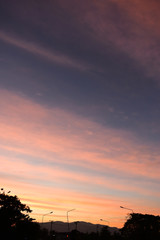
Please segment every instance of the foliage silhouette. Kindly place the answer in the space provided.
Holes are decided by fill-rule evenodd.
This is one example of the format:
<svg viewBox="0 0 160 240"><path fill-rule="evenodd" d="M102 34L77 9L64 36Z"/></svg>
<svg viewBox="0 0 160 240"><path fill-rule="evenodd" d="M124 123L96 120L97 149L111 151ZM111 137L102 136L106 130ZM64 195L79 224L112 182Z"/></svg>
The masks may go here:
<svg viewBox="0 0 160 240"><path fill-rule="evenodd" d="M128 240L128 239L133 240L155 240L159 240L160 238L160 216L149 215L147 214L134 213L130 214L129 218L122 229L121 228L121 232L123 239Z"/></svg>
<svg viewBox="0 0 160 240"><path fill-rule="evenodd" d="M111 239L111 235L108 229L108 226L106 226L102 228L100 234L100 239L103 240L107 240L105 239L110 240Z"/></svg>
<svg viewBox="0 0 160 240"><path fill-rule="evenodd" d="M1 235L2 239L10 239L23 240L21 239L34 240L39 239L40 231L40 227L38 223L32 222L33 218L30 218L29 213L31 213L31 211L29 207L24 204L23 205L17 196L12 196L3 192L4 193L0 193L0 227Z"/></svg>

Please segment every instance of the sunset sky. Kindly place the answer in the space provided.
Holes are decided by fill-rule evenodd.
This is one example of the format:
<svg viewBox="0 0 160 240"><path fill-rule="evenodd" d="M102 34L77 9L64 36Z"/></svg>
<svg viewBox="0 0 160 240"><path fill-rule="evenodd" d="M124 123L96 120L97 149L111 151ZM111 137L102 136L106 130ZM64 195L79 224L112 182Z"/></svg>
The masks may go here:
<svg viewBox="0 0 160 240"><path fill-rule="evenodd" d="M44 221L67 221L66 212L72 209L76 209L69 213L69 221L83 221L100 224L102 219L109 221L110 226L122 227L130 210L119 208L123 206L139 213L160 215L160 30L160 3L156 0L43 0L13 0L1 0L0 7L0 187L16 195L33 210L31 216L41 223L43 215L53 210L53 214L45 216Z"/></svg>

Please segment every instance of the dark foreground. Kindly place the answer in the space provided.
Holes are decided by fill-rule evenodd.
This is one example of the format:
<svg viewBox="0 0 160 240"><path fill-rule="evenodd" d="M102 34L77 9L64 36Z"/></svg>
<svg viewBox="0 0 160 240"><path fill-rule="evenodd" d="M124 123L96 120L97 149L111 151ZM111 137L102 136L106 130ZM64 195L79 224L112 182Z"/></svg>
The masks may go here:
<svg viewBox="0 0 160 240"><path fill-rule="evenodd" d="M53 240L51 239L58 240L160 240L160 216L148 215L150 214L131 213L128 218L123 228L118 231L111 232L109 227L105 226L100 229L97 228L97 231L93 232L85 233L78 231L77 228L74 230L66 232L58 232L51 230L50 231L39 225L40 224L33 221L34 219L30 218L29 214L31 211L29 207L21 203L17 196L12 196L7 194L3 191L0 195L0 239L3 240Z"/></svg>

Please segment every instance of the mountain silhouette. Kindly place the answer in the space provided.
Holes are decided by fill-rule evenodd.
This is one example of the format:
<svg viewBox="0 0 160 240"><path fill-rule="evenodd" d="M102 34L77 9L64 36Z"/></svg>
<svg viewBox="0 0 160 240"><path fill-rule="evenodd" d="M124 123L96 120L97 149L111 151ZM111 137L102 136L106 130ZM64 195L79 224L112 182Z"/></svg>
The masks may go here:
<svg viewBox="0 0 160 240"><path fill-rule="evenodd" d="M69 223L69 227L70 231L75 230L75 229L81 232L85 233L89 233L94 232L101 231L102 228L106 226L106 225L97 224L93 224L88 222L79 221L77 222L73 222ZM40 223L41 228L45 228L49 231L52 230L58 232L68 232L68 224L67 222L57 221L48 222ZM119 232L119 229L115 227L109 227L108 225L108 229L112 235L115 232Z"/></svg>

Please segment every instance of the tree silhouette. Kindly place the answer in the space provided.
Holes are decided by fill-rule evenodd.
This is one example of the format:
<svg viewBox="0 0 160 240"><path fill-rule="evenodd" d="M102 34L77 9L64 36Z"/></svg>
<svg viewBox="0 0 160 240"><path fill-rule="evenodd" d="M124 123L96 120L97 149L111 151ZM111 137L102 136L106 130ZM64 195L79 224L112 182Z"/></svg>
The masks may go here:
<svg viewBox="0 0 160 240"><path fill-rule="evenodd" d="M36 236L40 230L39 224L31 221L34 219L30 218L30 217L28 213L32 213L29 207L24 204L23 205L17 196L13 196L4 193L0 193L0 221L1 237L3 236L2 240L3 239L9 239L11 236L11 239L26 239L32 239L31 235L31 231L34 237L33 239L37 239ZM30 233L30 237L29 236Z"/></svg>
<svg viewBox="0 0 160 240"><path fill-rule="evenodd" d="M107 240L111 239L111 235L109 231L108 226L106 226L102 228L100 234L100 239L104 240L108 239Z"/></svg>
<svg viewBox="0 0 160 240"><path fill-rule="evenodd" d="M140 239L147 240L159 240L160 238L160 216L149 215L147 214L133 213L131 214L130 214L129 218L125 224L121 231L123 238L127 240L127 239L134 240L142 240Z"/></svg>

